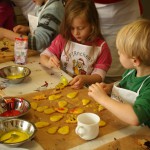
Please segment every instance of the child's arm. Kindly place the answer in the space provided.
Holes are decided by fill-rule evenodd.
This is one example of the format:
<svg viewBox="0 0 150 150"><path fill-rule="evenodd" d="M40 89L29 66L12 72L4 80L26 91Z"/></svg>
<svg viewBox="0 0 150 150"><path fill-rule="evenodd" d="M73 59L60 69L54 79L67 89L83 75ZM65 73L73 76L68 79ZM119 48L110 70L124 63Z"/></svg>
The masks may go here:
<svg viewBox="0 0 150 150"><path fill-rule="evenodd" d="M60 62L58 58L53 54L48 51L48 49L45 49L40 55L40 63L44 66L48 68L53 68L51 67L60 68Z"/></svg>
<svg viewBox="0 0 150 150"><path fill-rule="evenodd" d="M28 34L30 32L30 28L28 26L18 25L14 27L13 30L15 33L24 34Z"/></svg>
<svg viewBox="0 0 150 150"><path fill-rule="evenodd" d="M102 79L100 75L96 74L91 74L93 75L79 75L73 78L69 84L70 84L72 88L77 89L83 88L83 86L87 85L85 84L89 84L89 85L93 83L100 82L102 82Z"/></svg>
<svg viewBox="0 0 150 150"><path fill-rule="evenodd" d="M17 37L20 37L20 34L16 33L15 33L12 31L7 29L1 28L0 29L0 39L7 38L13 41L15 41L16 36ZM28 38L28 36L23 35L24 38Z"/></svg>
<svg viewBox="0 0 150 150"><path fill-rule="evenodd" d="M112 99L107 95L103 88L101 84L97 83L96 84L92 84L89 88L89 90L88 95L94 99L96 101L102 105L117 117L121 120L131 125L139 125L139 121L137 116L134 111L132 106L129 104L122 103Z"/></svg>

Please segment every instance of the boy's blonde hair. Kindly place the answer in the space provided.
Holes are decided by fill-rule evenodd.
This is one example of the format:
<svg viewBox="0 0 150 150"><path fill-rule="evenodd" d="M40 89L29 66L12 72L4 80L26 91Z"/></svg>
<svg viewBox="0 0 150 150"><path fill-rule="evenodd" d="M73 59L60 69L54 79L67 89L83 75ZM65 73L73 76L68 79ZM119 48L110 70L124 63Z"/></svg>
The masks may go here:
<svg viewBox="0 0 150 150"><path fill-rule="evenodd" d="M60 28L60 32L62 35L66 40L66 41L71 40L72 37L71 32L71 28L72 22L74 18L80 15L84 15L89 23L91 24L93 30L92 31L88 40L91 41L98 37L98 36L102 37L101 35L99 21L98 13L93 1L94 0L67 0L65 7L65 12L64 17L61 23Z"/></svg>
<svg viewBox="0 0 150 150"><path fill-rule="evenodd" d="M127 25L122 28L118 33L116 40L116 46L118 50L122 53L126 54L129 58L135 57L141 60L144 65L146 65L150 66L150 20L144 19L140 19L136 21Z"/></svg>

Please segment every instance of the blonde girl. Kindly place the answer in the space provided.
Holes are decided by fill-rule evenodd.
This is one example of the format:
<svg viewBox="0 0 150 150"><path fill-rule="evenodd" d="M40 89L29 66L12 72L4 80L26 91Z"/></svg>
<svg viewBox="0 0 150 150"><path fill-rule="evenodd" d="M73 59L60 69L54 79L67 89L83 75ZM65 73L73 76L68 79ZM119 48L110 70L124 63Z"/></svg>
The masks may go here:
<svg viewBox="0 0 150 150"><path fill-rule="evenodd" d="M149 62L150 54L150 45L149 41L150 37L150 20L142 19L134 22L122 28L119 32L117 36L116 44L118 51L120 61L123 66L128 70L124 73L121 81L108 85L103 83L99 84L99 83L94 84L89 87L88 95L95 99L99 103L105 107L111 112L115 115L121 120L131 125L138 125L143 124L150 126L150 60ZM111 98L106 94L111 93Z"/></svg>
<svg viewBox="0 0 150 150"><path fill-rule="evenodd" d="M105 77L105 75L109 68L111 64L111 57L109 49L106 43L102 37L100 31L99 27L98 14L93 1L91 0L69 0L66 4L64 17L61 23L60 30L60 34L56 37L52 43L40 56L40 60L41 64L49 68L54 67L59 67L72 76L73 78L70 83L71 87L77 89L82 88L86 84L90 84L103 81Z"/></svg>

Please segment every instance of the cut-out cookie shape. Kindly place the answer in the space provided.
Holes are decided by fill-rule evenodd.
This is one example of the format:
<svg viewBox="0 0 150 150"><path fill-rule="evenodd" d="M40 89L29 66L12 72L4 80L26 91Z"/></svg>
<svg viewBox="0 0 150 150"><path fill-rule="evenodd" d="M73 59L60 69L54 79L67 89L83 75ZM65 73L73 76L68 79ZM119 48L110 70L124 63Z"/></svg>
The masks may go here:
<svg viewBox="0 0 150 150"><path fill-rule="evenodd" d="M83 106L84 106L90 103L90 99L82 99L82 102Z"/></svg>
<svg viewBox="0 0 150 150"><path fill-rule="evenodd" d="M56 111L62 113L67 113L68 112L68 108L64 107L60 108L55 108Z"/></svg>
<svg viewBox="0 0 150 150"><path fill-rule="evenodd" d="M62 97L62 95L60 94L54 95L56 94L51 94L53 95L50 95L48 99L52 101L52 100L56 100Z"/></svg>
<svg viewBox="0 0 150 150"><path fill-rule="evenodd" d="M105 109L106 108L101 105L98 106L98 111L101 111Z"/></svg>
<svg viewBox="0 0 150 150"><path fill-rule="evenodd" d="M31 102L30 105L31 103L31 108L35 110L37 109L38 105L36 102Z"/></svg>
<svg viewBox="0 0 150 150"><path fill-rule="evenodd" d="M51 127L46 131L50 134L55 134L57 131L59 127L57 126L52 126L54 127Z"/></svg>
<svg viewBox="0 0 150 150"><path fill-rule="evenodd" d="M49 109L45 109L44 112L46 114L51 114L55 112L54 108L47 108Z"/></svg>
<svg viewBox="0 0 150 150"><path fill-rule="evenodd" d="M35 100L43 100L47 98L45 94L39 94L41 95L37 95L32 98Z"/></svg>
<svg viewBox="0 0 150 150"><path fill-rule="evenodd" d="M45 122L43 121L41 122L36 122L35 125L37 128L42 128L47 126L51 124L49 122Z"/></svg>
<svg viewBox="0 0 150 150"><path fill-rule="evenodd" d="M55 116L51 116L50 119L50 120L54 122L58 121L64 117L63 115L53 115Z"/></svg>
<svg viewBox="0 0 150 150"><path fill-rule="evenodd" d="M71 99L75 98L77 96L78 92L77 90L76 92L72 92L67 94L67 97Z"/></svg>
<svg viewBox="0 0 150 150"><path fill-rule="evenodd" d="M77 116L75 115L69 115L66 121L66 123L77 123Z"/></svg>
<svg viewBox="0 0 150 150"><path fill-rule="evenodd" d="M65 135L69 133L69 126L62 126L62 127L58 129L58 133L63 134L61 135Z"/></svg>
<svg viewBox="0 0 150 150"><path fill-rule="evenodd" d="M84 109L82 108L73 108L72 110L71 108L69 112L75 114L79 114L84 112Z"/></svg>
<svg viewBox="0 0 150 150"><path fill-rule="evenodd" d="M39 108L38 106L36 110L39 112L43 112L46 108L47 110L48 106L39 106Z"/></svg>
<svg viewBox="0 0 150 150"><path fill-rule="evenodd" d="M67 101L63 100L61 100L58 102L58 106L61 107L65 107L67 105Z"/></svg>
<svg viewBox="0 0 150 150"><path fill-rule="evenodd" d="M99 128L100 127L106 126L106 122L102 120L100 120L99 124Z"/></svg>

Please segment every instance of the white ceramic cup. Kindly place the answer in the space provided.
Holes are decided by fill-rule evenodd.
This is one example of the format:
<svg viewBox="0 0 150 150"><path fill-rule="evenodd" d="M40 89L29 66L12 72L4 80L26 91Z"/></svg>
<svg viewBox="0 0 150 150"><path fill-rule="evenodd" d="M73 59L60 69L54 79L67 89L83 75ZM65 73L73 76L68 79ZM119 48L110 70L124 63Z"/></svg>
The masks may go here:
<svg viewBox="0 0 150 150"><path fill-rule="evenodd" d="M97 115L93 113L83 113L79 115L78 114L77 121L77 126L75 130L76 134L80 136L82 139L87 140L91 140L97 137L99 133L99 127L100 117Z"/></svg>

